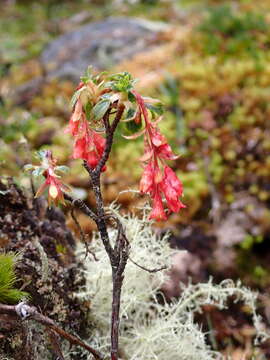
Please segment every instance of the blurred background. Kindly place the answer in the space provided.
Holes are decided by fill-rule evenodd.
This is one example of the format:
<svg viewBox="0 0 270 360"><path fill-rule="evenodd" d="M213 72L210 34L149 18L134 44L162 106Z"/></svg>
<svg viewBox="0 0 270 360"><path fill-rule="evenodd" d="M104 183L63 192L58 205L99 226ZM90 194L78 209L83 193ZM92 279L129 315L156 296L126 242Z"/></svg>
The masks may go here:
<svg viewBox="0 0 270 360"><path fill-rule="evenodd" d="M269 292L270 284L270 104L270 0L209 1L205 0L95 0L59 1L1 0L0 27L0 175L13 176L20 185L29 187L29 177L21 171L24 164L35 161L33 155L37 149L50 148L61 164L71 165L71 171L64 180L91 203L91 194L87 191L88 179L79 162L70 158L72 143L68 134L62 133L72 112L69 104L74 88L89 64L97 71L106 69L110 72L128 71L139 80L137 87L143 94L161 99L166 110L161 127L175 151L182 155L172 165L183 182L185 191L184 203L188 206L178 214L173 214L166 223L158 224L159 231L171 230L172 235L171 245L189 250L188 256L178 261L182 264L177 276L185 283L190 276L195 281L205 281L211 274L217 281L228 277L239 278L246 284L259 290L265 318L270 318ZM141 139L128 142L118 134L107 171L103 176L105 201L114 201L120 191L129 188L136 189L141 172L138 162L143 146ZM233 359L266 359L268 348L253 349L250 342L255 333L245 318L223 317L216 313L211 315L210 326L216 333L215 347L233 355ZM142 204L142 199L127 192L118 197L124 209L131 210ZM87 220L81 215L82 226L88 233L92 230Z"/></svg>

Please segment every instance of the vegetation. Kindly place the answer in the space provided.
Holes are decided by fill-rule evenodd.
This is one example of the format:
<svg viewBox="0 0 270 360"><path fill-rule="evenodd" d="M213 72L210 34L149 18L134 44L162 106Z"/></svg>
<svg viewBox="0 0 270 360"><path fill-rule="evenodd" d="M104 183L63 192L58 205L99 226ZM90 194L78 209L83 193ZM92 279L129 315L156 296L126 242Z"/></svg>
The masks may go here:
<svg viewBox="0 0 270 360"><path fill-rule="evenodd" d="M24 298L26 299L29 295L27 293L16 288L16 284L18 280L15 271L16 262L18 261L18 256L13 254L0 254L0 302L7 304L15 304Z"/></svg>

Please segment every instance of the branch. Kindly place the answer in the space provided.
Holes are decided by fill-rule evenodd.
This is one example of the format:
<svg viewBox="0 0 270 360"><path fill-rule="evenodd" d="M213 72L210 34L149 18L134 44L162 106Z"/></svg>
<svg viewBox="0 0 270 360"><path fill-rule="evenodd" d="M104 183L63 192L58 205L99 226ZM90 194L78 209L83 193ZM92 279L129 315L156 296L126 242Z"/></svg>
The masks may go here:
<svg viewBox="0 0 270 360"><path fill-rule="evenodd" d="M118 124L120 121L122 116L125 109L125 108L124 104L120 103L117 109L117 112L115 116L114 120L110 126L109 122L110 108L107 112L104 117L104 123L106 131L106 146L101 158L98 164L94 170L95 174L100 174L101 171L109 157L109 155L111 151L113 140L114 133Z"/></svg>
<svg viewBox="0 0 270 360"><path fill-rule="evenodd" d="M55 324L53 320L41 314L37 310L34 306L30 306L23 302L18 303L20 304L14 305L10 305L0 304L0 313L8 313L14 315L16 315L22 320L32 319L37 322L52 330L59 335L64 338L72 344L77 345L82 347L88 351L93 355L96 360L102 360L103 356L101 355L94 349L90 346L86 344L77 337L73 335L68 333L64 330Z"/></svg>
<svg viewBox="0 0 270 360"><path fill-rule="evenodd" d="M69 195L65 193L64 194L64 199L72 203L72 205L76 207L81 210L84 214L88 216L94 221L96 221L97 217L97 216L85 203L85 202L80 199L74 199Z"/></svg>
<svg viewBox="0 0 270 360"><path fill-rule="evenodd" d="M117 360L118 358L119 337L120 309L121 297L121 293L124 277L124 272L127 262L129 255L129 243L124 232L123 227L121 223L117 218L113 217L117 222L118 232L114 249L113 259L112 266L113 290L112 302L111 331L111 360Z"/></svg>
<svg viewBox="0 0 270 360"><path fill-rule="evenodd" d="M71 216L79 231L81 240L84 243L86 251L85 254L85 260L88 254L90 254L92 255L95 261L98 261L94 253L89 249L89 245L86 239L85 233L84 232L78 220L75 215L74 210L74 208L71 208Z"/></svg>
<svg viewBox="0 0 270 360"><path fill-rule="evenodd" d="M135 265L143 270L144 270L150 273L154 273L167 269L167 266L165 265L159 268L149 269L139 264L129 257L129 260Z"/></svg>

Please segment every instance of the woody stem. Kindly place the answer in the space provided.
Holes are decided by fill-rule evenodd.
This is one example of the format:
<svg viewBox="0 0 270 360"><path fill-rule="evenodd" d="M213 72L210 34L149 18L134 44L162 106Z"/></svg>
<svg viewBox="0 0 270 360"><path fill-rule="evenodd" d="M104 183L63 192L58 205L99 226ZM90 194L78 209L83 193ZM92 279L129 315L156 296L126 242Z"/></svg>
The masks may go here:
<svg viewBox="0 0 270 360"><path fill-rule="evenodd" d="M123 104L119 103L114 120L110 123L109 119L111 109L108 110L103 119L104 124L106 131L106 145L102 156L95 169L91 169L85 160L84 163L84 167L88 172L91 179L96 202L96 216L95 220L103 244L109 258L112 270L112 281L113 285L112 298L111 331L111 360L118 360L119 344L118 346L119 332L121 292L124 276L125 267L128 259L129 245L124 233L122 226L119 222L116 221L116 225L118 230L118 235L113 247L110 240L106 221L109 217L105 214L104 205L101 189L101 183L100 179L102 170L108 159L112 148L114 132L123 114L125 108Z"/></svg>

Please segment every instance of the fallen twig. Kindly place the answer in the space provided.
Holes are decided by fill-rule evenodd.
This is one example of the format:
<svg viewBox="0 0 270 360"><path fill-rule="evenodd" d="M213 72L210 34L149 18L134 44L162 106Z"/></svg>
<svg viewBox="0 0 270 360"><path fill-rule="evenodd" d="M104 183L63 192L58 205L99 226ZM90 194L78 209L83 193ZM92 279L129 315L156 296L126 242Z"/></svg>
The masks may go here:
<svg viewBox="0 0 270 360"><path fill-rule="evenodd" d="M48 317L41 314L37 310L34 306L30 306L24 302L20 302L19 304L15 305L10 305L0 304L0 313L8 313L13 315L17 315L22 321L31 319L39 323L52 330L59 335L64 338L72 344L77 345L82 347L88 351L93 355L96 360L101 360L104 358L97 351L90 346L86 344L77 337L73 335L68 333L64 330L55 324L53 320Z"/></svg>

